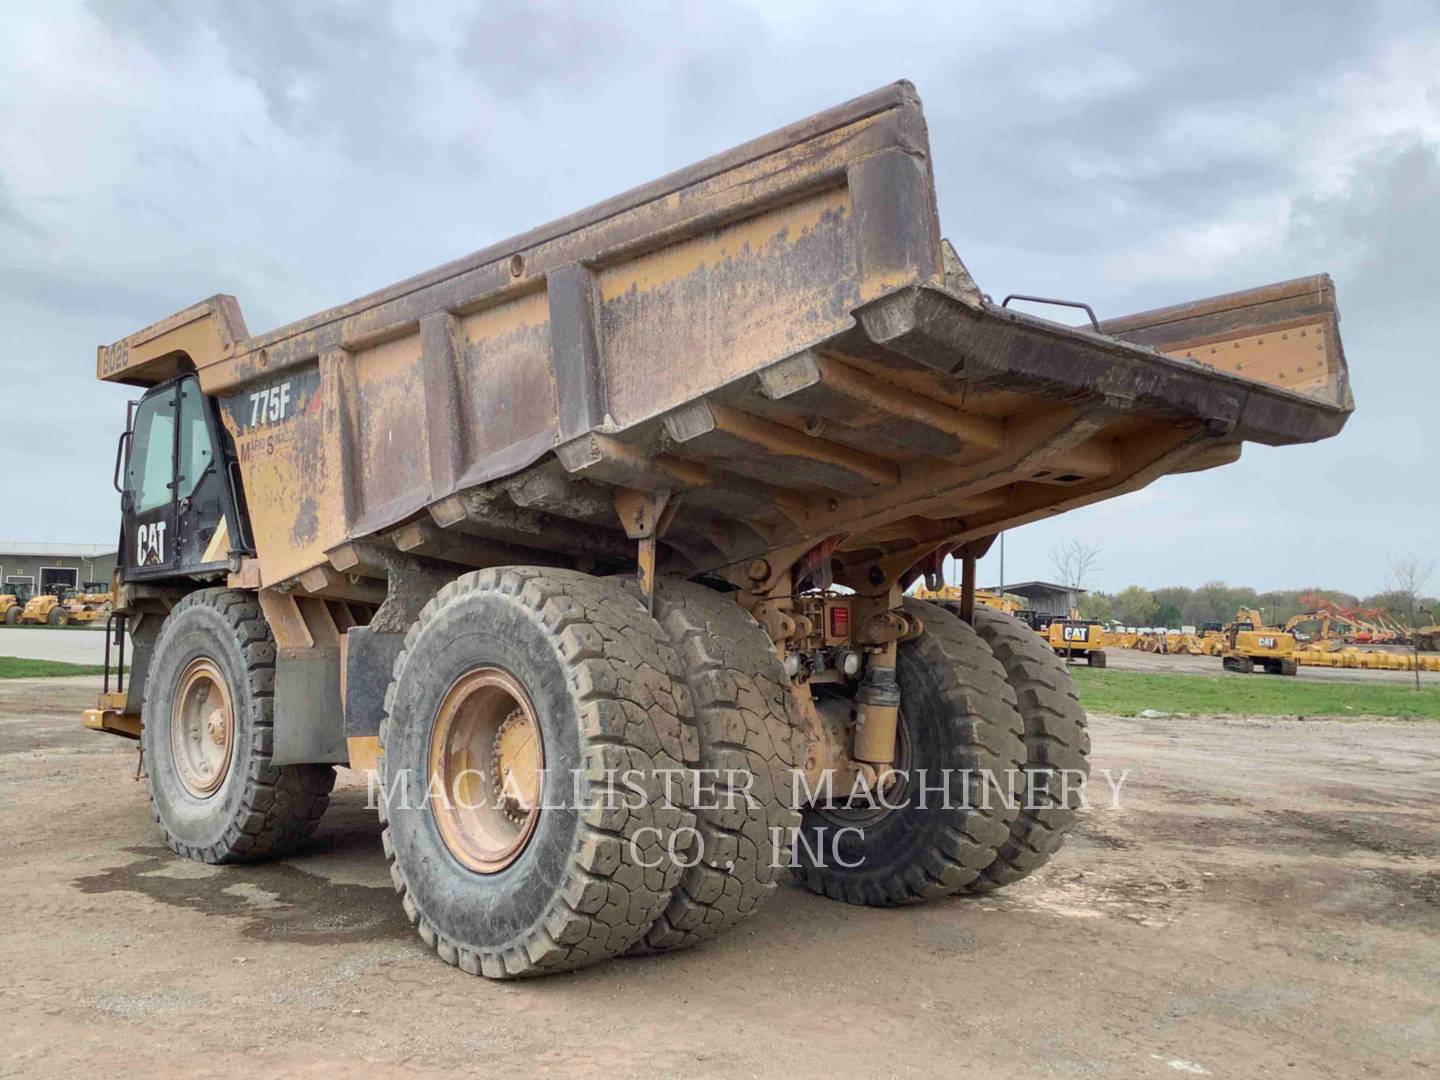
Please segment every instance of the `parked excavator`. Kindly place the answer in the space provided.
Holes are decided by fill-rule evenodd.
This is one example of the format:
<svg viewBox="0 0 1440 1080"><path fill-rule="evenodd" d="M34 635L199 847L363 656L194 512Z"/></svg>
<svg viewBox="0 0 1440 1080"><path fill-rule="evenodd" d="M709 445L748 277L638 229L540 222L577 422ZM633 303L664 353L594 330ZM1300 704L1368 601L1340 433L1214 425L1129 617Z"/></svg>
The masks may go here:
<svg viewBox="0 0 1440 1080"><path fill-rule="evenodd" d="M1222 654L1222 665L1225 670L1245 674L1252 673L1258 665L1265 673L1292 676L1297 675L1298 667L1294 656L1296 649L1296 639L1292 633L1277 627L1267 626L1259 611L1242 606L1225 631L1225 646Z"/></svg>

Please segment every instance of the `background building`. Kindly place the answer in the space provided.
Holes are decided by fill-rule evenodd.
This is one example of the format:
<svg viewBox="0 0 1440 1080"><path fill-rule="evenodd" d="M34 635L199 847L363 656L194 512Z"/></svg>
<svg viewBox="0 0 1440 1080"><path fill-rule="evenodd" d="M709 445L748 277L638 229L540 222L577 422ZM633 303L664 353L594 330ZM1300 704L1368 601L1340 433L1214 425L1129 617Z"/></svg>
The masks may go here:
<svg viewBox="0 0 1440 1080"><path fill-rule="evenodd" d="M1087 591L1083 589L1073 589L1064 585L1040 581L1030 581L1016 584L1006 583L1003 590L1008 594L1013 594L1025 598L1027 608L1039 613L1066 617L1080 595ZM987 591L998 591L998 586L987 587Z"/></svg>
<svg viewBox="0 0 1440 1080"><path fill-rule="evenodd" d="M28 585L33 593L39 594L52 585L78 586L89 581L109 582L116 563L116 545L61 543L37 543L0 539L0 583Z"/></svg>

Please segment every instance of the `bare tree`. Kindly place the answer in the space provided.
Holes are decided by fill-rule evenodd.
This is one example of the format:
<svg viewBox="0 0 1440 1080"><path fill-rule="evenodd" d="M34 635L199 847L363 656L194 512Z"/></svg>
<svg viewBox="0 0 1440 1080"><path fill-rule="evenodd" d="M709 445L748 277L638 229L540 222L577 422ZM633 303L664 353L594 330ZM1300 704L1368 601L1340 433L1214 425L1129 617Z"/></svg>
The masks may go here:
<svg viewBox="0 0 1440 1080"><path fill-rule="evenodd" d="M1071 609L1076 608L1077 593L1083 589L1084 584L1091 574L1101 569L1098 562L1102 550L1099 544L1094 545L1072 538L1064 541L1051 552L1051 559L1060 581L1069 592L1067 606Z"/></svg>
<svg viewBox="0 0 1440 1080"><path fill-rule="evenodd" d="M1421 625L1419 605L1421 595L1428 585L1436 567L1435 559L1424 559L1412 552L1397 556L1392 555L1389 560L1389 573L1387 577L1387 589L1395 594L1407 608L1406 613L1407 622L1412 629ZM1412 635L1416 689L1421 687L1418 637Z"/></svg>

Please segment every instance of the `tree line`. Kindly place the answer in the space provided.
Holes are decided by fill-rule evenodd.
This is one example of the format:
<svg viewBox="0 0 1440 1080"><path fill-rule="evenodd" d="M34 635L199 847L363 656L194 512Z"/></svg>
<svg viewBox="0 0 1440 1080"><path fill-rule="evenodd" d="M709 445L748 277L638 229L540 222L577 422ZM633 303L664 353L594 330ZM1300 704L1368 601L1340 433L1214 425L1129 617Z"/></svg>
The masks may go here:
<svg viewBox="0 0 1440 1080"><path fill-rule="evenodd" d="M1264 592L1215 580L1194 589L1180 586L1149 589L1134 585L1114 593L1091 592L1080 595L1077 605L1083 618L1103 623L1114 622L1124 625L1177 628L1187 625L1199 626L1208 622L1225 623L1234 619L1238 607L1258 609L1268 625L1283 625L1290 617L1312 609L1300 597L1311 594L1324 594L1337 606L1365 609L1381 608L1408 622L1412 598L1404 591L1392 590L1361 597L1341 590L1318 587ZM1417 608L1440 612L1440 598L1420 596Z"/></svg>

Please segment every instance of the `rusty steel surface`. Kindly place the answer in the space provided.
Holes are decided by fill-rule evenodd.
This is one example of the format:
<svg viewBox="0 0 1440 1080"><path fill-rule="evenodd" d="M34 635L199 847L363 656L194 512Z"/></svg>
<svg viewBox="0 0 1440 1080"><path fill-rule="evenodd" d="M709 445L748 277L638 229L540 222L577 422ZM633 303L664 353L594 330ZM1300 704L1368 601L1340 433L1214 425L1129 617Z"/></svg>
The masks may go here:
<svg viewBox="0 0 1440 1080"><path fill-rule="evenodd" d="M653 556L659 573L722 573L762 556L790 566L823 540L844 560L895 565L984 541L1003 528L1132 490L1162 475L1232 462L1245 440L1281 445L1335 435L1353 409L1331 282L1322 275L1077 329L990 302L941 238L925 124L914 88L900 82L554 223L293 325L250 338L232 298L216 297L99 351L99 376L146 386L193 364L236 443L262 586L286 585L337 598L387 576L384 559L357 554L363 544L469 567L524 562L633 567L637 552L615 508L653 499L667 508Z"/></svg>

